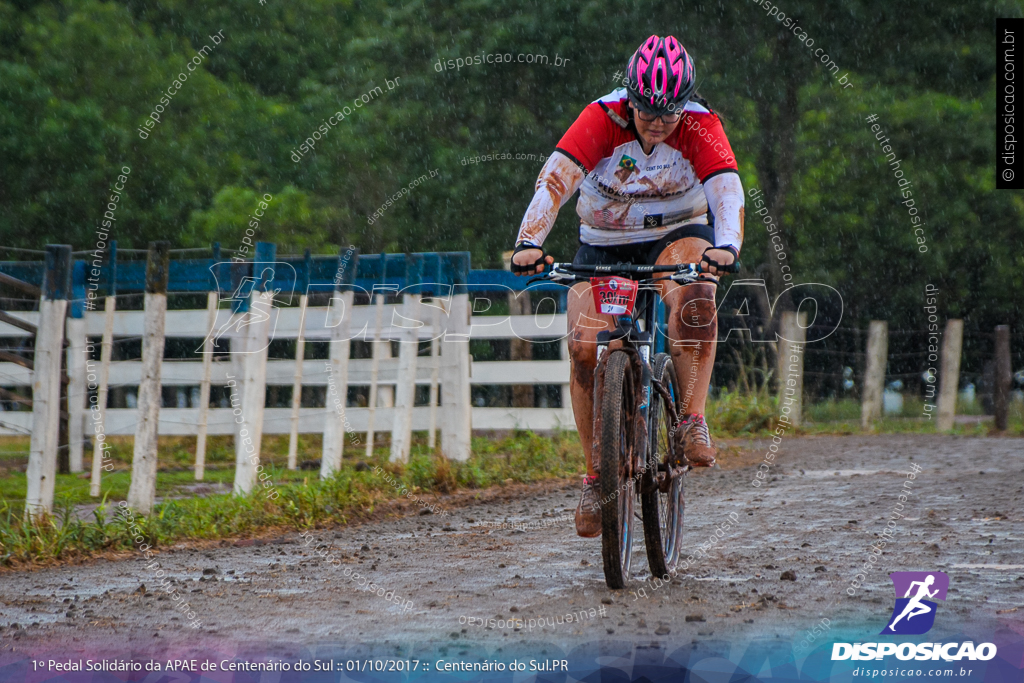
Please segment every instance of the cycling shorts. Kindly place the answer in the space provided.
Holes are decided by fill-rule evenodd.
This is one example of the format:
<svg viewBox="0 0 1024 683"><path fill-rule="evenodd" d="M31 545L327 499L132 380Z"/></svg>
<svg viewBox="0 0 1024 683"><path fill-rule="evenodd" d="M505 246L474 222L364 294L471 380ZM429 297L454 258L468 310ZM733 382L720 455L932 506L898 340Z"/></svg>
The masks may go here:
<svg viewBox="0 0 1024 683"><path fill-rule="evenodd" d="M641 265L654 265L662 252L673 242L683 238L696 237L704 240L713 248L715 241L714 227L706 224L692 224L679 227L656 241L640 242L623 245L607 246L597 246L581 243L573 261L573 266L630 264Z"/></svg>

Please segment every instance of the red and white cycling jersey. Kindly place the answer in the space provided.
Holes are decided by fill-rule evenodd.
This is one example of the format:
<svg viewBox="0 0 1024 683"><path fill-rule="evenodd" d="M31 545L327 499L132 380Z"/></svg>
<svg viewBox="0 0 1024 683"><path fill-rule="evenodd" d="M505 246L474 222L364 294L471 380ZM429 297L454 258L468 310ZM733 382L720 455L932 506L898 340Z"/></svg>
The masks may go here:
<svg viewBox="0 0 1024 683"><path fill-rule="evenodd" d="M577 211L581 221L580 238L586 245L616 245L656 240L682 225L706 222L710 203L715 222L717 246L730 244L739 249L742 239L742 197L734 155L717 115L693 101L686 104L679 125L665 141L655 145L649 156L645 154L633 126L628 124L630 114L626 89L619 89L587 106L555 147L564 157L553 155L538 179L537 192L520 229L519 240L540 245L554 221L558 209L577 187L581 188ZM566 172L564 156L573 162L583 172ZM724 174L731 175L707 186L708 180Z"/></svg>

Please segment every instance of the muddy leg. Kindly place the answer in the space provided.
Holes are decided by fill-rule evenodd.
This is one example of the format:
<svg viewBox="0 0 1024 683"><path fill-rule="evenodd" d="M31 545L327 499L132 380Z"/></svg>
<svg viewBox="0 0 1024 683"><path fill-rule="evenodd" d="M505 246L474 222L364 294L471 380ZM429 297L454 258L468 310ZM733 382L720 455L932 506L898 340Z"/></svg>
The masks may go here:
<svg viewBox="0 0 1024 683"><path fill-rule="evenodd" d="M597 361L596 344L597 332L614 329L614 317L597 314L589 283L575 283L568 295L568 321L569 333L568 346L571 363L570 390L575 421L586 459L588 475L595 475L591 457L591 449L593 437L593 398L594 372Z"/></svg>
<svg viewBox="0 0 1024 683"><path fill-rule="evenodd" d="M715 304L715 285L711 283L699 283L683 286L666 281L662 286L662 296L666 305L668 321L669 347L682 394L682 414L704 413L708 388L715 358L717 338L717 320ZM700 238L685 238L671 243L661 254L657 261L658 265L697 262L709 244Z"/></svg>

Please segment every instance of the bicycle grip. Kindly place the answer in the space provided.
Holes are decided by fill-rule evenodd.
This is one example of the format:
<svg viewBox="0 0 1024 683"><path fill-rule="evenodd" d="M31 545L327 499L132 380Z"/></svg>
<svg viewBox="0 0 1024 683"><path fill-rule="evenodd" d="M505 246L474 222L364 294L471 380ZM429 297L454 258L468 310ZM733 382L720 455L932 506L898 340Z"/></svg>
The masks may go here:
<svg viewBox="0 0 1024 683"><path fill-rule="evenodd" d="M739 273L742 263L738 260L727 266L718 265L716 267L720 273ZM702 273L707 272L705 263L701 262L697 271Z"/></svg>

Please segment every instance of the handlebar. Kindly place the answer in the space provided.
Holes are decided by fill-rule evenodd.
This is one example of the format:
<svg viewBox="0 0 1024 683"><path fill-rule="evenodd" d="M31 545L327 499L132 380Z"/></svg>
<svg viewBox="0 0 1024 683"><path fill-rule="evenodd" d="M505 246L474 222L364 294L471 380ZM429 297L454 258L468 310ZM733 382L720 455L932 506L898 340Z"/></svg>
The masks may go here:
<svg viewBox="0 0 1024 683"><path fill-rule="evenodd" d="M588 281L589 277L581 277L581 275L651 275L661 273L669 273L668 277L655 279L668 279L686 284L697 281L700 275L707 273L701 267L702 263L694 263L667 265L645 265L627 264L605 265L583 265L575 266L570 263L554 263L547 272L531 279L528 284L539 280L564 281ZM741 265L738 260L728 266L718 268L719 271L727 273L738 273Z"/></svg>
<svg viewBox="0 0 1024 683"><path fill-rule="evenodd" d="M611 274L621 273L636 274L688 272L692 270L699 274L703 272L700 263L665 265L645 265L627 264L605 265L584 265L576 266L566 263L556 263L552 265L552 270L559 268L565 270L574 271L578 273ZM732 273L739 272L739 261L728 266L719 268L719 270Z"/></svg>

